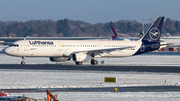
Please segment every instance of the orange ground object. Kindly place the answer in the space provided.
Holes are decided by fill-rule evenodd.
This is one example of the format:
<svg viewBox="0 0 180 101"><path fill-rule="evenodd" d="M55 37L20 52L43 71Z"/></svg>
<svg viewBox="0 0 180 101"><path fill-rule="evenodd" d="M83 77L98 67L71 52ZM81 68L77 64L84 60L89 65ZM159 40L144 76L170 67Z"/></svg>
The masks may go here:
<svg viewBox="0 0 180 101"><path fill-rule="evenodd" d="M53 101L59 101L57 99L57 95L53 96L49 90L48 89L46 90L47 94L47 101L52 101L53 98ZM50 97L51 97L51 98L50 99Z"/></svg>

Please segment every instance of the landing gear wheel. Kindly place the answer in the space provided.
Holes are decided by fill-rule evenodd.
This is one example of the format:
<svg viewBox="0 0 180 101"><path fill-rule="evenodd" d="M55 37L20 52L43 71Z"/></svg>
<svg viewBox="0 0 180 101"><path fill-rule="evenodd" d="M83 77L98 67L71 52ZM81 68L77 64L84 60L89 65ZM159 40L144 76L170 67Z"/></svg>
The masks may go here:
<svg viewBox="0 0 180 101"><path fill-rule="evenodd" d="M97 65L98 63L98 61L96 60L91 60L91 65Z"/></svg>
<svg viewBox="0 0 180 101"><path fill-rule="evenodd" d="M76 65L82 65L82 62L76 62Z"/></svg>
<svg viewBox="0 0 180 101"><path fill-rule="evenodd" d="M22 57L22 60L21 65L25 65L25 57Z"/></svg>
<svg viewBox="0 0 180 101"><path fill-rule="evenodd" d="M23 61L22 60L21 65L25 65L25 61Z"/></svg>

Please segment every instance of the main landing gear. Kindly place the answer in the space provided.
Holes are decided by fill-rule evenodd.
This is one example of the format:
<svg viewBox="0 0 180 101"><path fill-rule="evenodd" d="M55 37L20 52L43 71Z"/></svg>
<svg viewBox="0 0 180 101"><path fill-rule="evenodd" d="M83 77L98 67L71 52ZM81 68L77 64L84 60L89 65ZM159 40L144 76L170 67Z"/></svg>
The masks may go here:
<svg viewBox="0 0 180 101"><path fill-rule="evenodd" d="M91 61L91 65L97 65L98 63L98 61L93 59Z"/></svg>
<svg viewBox="0 0 180 101"><path fill-rule="evenodd" d="M97 65L98 63L97 59L96 61L95 59L95 55L93 54L91 54L91 58L92 56L91 61L91 65Z"/></svg>
<svg viewBox="0 0 180 101"><path fill-rule="evenodd" d="M91 54L91 65L97 65L99 63L97 62L99 61L95 60L95 55L93 54ZM82 65L82 62L76 62L76 65ZM74 61L76 61L75 59Z"/></svg>
<svg viewBox="0 0 180 101"><path fill-rule="evenodd" d="M91 61L91 65L97 65L98 63L98 61L93 59ZM76 62L76 65L82 65L82 62Z"/></svg>
<svg viewBox="0 0 180 101"><path fill-rule="evenodd" d="M82 65L82 62L76 62L76 65Z"/></svg>
<svg viewBox="0 0 180 101"><path fill-rule="evenodd" d="M22 60L21 65L25 65L25 57L22 57Z"/></svg>

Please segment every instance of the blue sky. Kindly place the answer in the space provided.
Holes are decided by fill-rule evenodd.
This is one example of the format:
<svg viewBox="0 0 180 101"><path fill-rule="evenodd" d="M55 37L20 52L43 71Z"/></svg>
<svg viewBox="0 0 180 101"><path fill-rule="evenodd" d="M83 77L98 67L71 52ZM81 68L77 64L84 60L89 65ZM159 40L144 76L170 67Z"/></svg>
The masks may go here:
<svg viewBox="0 0 180 101"><path fill-rule="evenodd" d="M137 20L138 22L142 22L142 18L148 19L151 18L155 19L158 16L165 16L165 18L169 18L175 20L180 20L180 0L0 0L0 20L3 21L25 21L34 19L35 20L44 20L51 19L56 21L57 20L66 18L72 20L81 20L93 24L101 22L105 22L123 20L121 19L130 20ZM145 22L149 23L148 21Z"/></svg>

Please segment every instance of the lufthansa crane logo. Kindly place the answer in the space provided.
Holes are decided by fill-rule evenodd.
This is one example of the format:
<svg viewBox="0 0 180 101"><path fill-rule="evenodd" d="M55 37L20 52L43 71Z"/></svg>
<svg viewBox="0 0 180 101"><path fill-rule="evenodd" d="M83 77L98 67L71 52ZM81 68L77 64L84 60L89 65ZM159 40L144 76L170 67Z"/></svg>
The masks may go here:
<svg viewBox="0 0 180 101"><path fill-rule="evenodd" d="M149 31L149 35L152 40L157 40L160 36L160 32L157 28L153 28Z"/></svg>

